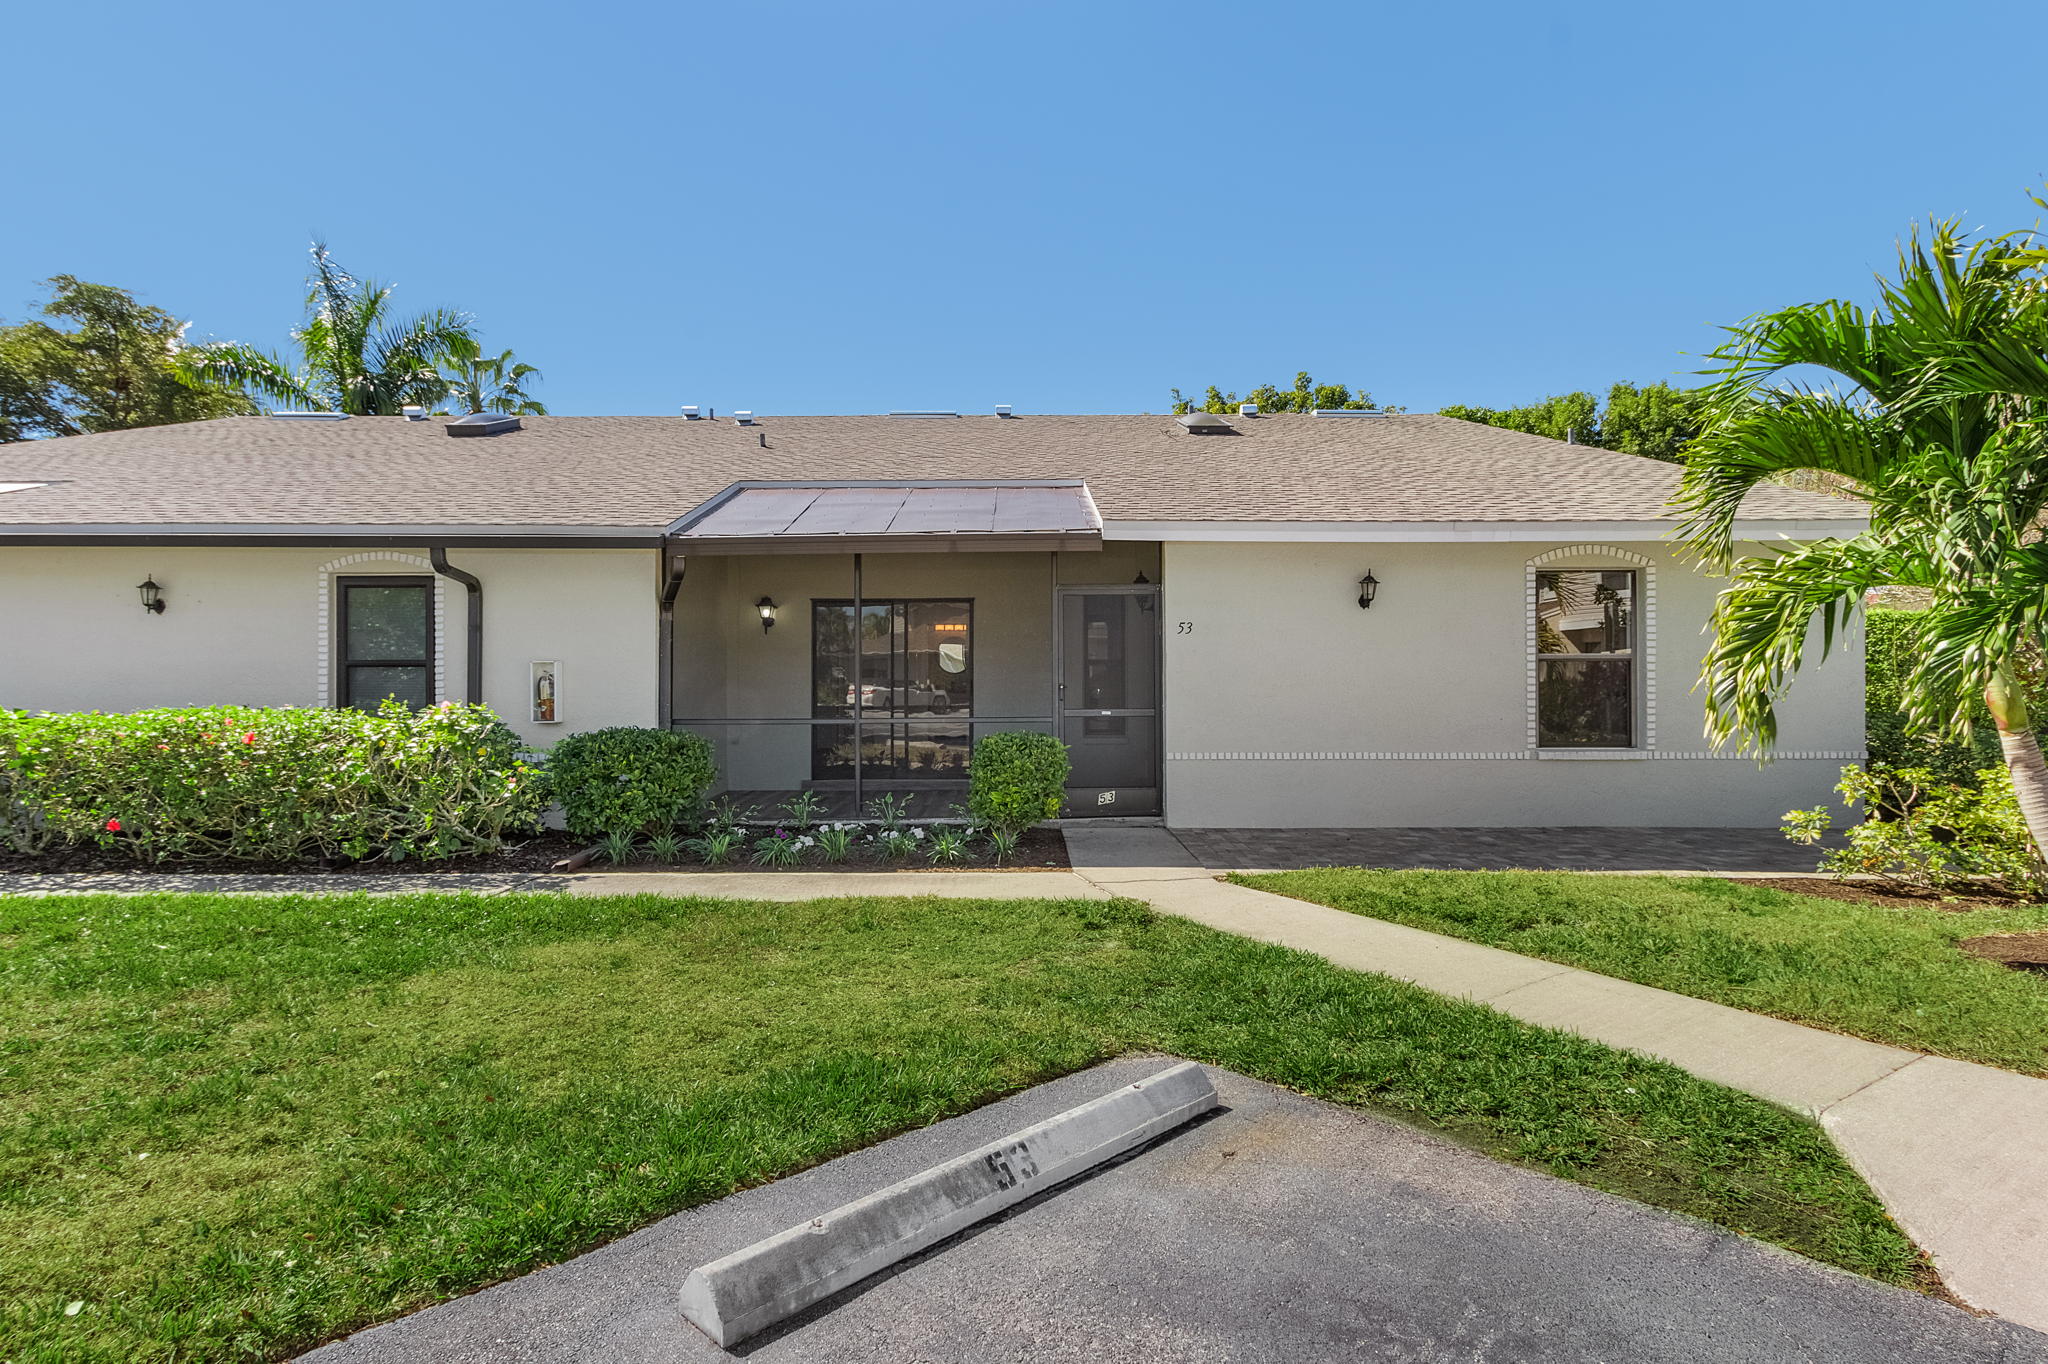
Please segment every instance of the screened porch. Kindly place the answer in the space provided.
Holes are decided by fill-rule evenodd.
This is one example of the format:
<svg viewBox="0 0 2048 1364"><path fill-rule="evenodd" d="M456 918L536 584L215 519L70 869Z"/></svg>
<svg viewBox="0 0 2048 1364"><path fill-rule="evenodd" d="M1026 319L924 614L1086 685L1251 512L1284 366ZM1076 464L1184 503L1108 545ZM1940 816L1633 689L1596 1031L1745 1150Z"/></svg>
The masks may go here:
<svg viewBox="0 0 2048 1364"><path fill-rule="evenodd" d="M1156 543L1114 542L1087 549L926 552L699 553L686 557L674 598L669 685L674 726L711 739L719 767L719 792L766 815L805 791L815 794L824 818L857 818L884 797L901 803L911 819L950 819L965 799L973 743L987 733L1020 730L1057 734L1068 741L1075 766L1069 801L1094 813L1157 812L1157 627L1160 556Z"/></svg>

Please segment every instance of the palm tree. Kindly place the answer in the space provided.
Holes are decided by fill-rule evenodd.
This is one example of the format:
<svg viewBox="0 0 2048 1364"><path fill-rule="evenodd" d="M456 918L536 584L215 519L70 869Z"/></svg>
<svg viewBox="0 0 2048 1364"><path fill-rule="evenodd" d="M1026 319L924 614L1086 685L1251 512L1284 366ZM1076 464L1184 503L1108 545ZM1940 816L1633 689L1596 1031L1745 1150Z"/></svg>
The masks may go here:
<svg viewBox="0 0 2048 1364"><path fill-rule="evenodd" d="M255 397L304 409L363 415L399 415L405 406L433 407L447 395L447 384L436 361L450 346L471 338L471 321L464 313L438 309L399 320L390 314L390 286L354 279L333 260L323 242L312 244L313 267L306 304L307 320L293 335L302 356L296 367L272 352L233 342L190 347L182 355L183 370L194 381L244 391Z"/></svg>
<svg viewBox="0 0 2048 1364"><path fill-rule="evenodd" d="M524 382L543 378L538 368L517 361L509 349L495 356L485 356L478 341L466 335L450 343L440 359L448 387L447 394L465 413L496 413L514 415L547 415L547 408L525 391Z"/></svg>
<svg viewBox="0 0 2048 1364"><path fill-rule="evenodd" d="M2048 548L2040 534L2048 493L2048 253L2031 231L1974 239L1953 219L1915 231L1899 252L1896 278L1879 277L1881 304L1872 312L1839 300L1795 306L1750 319L1716 352L1706 431L1691 449L1675 504L1685 517L1680 536L1706 566L1729 569L1739 504L1756 485L1802 469L1870 502L1869 530L1740 559L1713 612L1702 678L1712 739L1766 752L1776 737L1774 705L1800 665L1816 618L1824 657L1870 589L1888 585L1920 586L1932 599L1917 619L1917 659L1905 683L1907 721L1924 734L1966 736L1979 695L1990 711L2035 848L2048 850L2048 775L2018 677L2038 654L2048 613ZM1799 382L1786 371L1814 366L1832 376L1827 387Z"/></svg>

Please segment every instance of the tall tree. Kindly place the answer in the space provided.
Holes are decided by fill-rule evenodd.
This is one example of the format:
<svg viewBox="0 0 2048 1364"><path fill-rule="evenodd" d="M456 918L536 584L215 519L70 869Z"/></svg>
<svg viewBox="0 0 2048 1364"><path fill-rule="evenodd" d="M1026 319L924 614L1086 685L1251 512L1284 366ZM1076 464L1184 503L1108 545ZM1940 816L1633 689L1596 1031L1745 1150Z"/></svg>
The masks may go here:
<svg viewBox="0 0 2048 1364"><path fill-rule="evenodd" d="M1599 443L1605 447L1670 462L1683 462L1687 448L1703 429L1705 396L1702 390L1677 388L1664 381L1639 387L1629 381L1612 384L1598 427Z"/></svg>
<svg viewBox="0 0 2048 1364"><path fill-rule="evenodd" d="M399 415L405 406L432 408L445 399L449 386L438 365L451 346L474 339L469 317L443 308L407 317L395 317L390 304L391 286L349 276L332 258L324 243L314 242L304 324L292 334L300 354L297 363L241 343L225 342L189 348L183 370L193 382L242 390L260 399L304 409L363 415Z"/></svg>
<svg viewBox="0 0 2048 1364"><path fill-rule="evenodd" d="M1345 384L1316 385L1308 372L1297 372L1292 390L1282 390L1269 383L1251 389L1240 398L1235 392L1226 393L1214 385L1209 386L1199 403L1186 397L1176 388L1170 390L1171 409L1174 414L1185 414L1197 411L1220 414L1235 414L1241 403L1257 403L1260 412L1307 412L1315 410L1379 410L1398 413L1402 408L1377 406L1369 393L1361 389L1355 393Z"/></svg>
<svg viewBox="0 0 2048 1364"><path fill-rule="evenodd" d="M1627 381L1612 384L1603 407L1593 393L1582 391L1550 396L1535 404L1507 409L1452 405L1440 408L1439 415L1676 462L1702 428L1703 391L1677 388L1662 382L1639 387Z"/></svg>
<svg viewBox="0 0 2048 1364"><path fill-rule="evenodd" d="M1717 351L1706 430L1689 450L1678 499L1684 542L1711 568L1733 570L1710 621L1712 640L1702 676L1711 737L1767 753L1776 736L1776 703L1800 667L1816 620L1823 657L1871 589L1894 584L1924 588L1930 604L1918 614L1902 691L1907 724L1932 738L1964 739L1979 694L1989 708L2036 849L2048 849L2048 775L2019 680L2048 628L2048 547L2040 533L2048 492L2048 251L2033 232L1974 238L1952 219L1913 232L1872 311L1842 300L1797 305L1748 320ZM1799 470L1816 470L1870 501L1870 527L1859 536L1822 539L1734 560L1734 528L1744 496L1759 484ZM1804 365L1833 373L1837 387L1795 382L1786 372Z"/></svg>
<svg viewBox="0 0 2048 1364"><path fill-rule="evenodd" d="M1521 407L1502 409L1457 405L1440 408L1439 415L1556 439L1599 445L1598 401L1592 393L1581 391L1547 397L1540 402Z"/></svg>
<svg viewBox="0 0 2048 1364"><path fill-rule="evenodd" d="M251 403L237 392L180 381L179 364L187 324L161 309L139 303L129 291L60 274L44 282L51 295L40 311L42 318L0 328L0 442L184 422L253 411Z"/></svg>
<svg viewBox="0 0 2048 1364"><path fill-rule="evenodd" d="M440 361L448 383L448 398L465 413L497 413L513 415L547 415L547 408L528 394L524 385L544 377L536 367L517 361L510 349L493 356L485 355L476 339L467 336L450 344Z"/></svg>

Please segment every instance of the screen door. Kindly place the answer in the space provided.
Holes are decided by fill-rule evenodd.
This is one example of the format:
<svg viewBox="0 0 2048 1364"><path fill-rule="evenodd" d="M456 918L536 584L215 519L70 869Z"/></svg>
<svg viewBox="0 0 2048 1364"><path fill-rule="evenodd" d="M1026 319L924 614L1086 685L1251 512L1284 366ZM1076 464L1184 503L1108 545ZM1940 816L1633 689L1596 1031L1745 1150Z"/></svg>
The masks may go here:
<svg viewBox="0 0 2048 1364"><path fill-rule="evenodd" d="M1069 748L1072 765L1068 788L1068 816L1115 815L1156 815L1159 811L1159 601L1157 587L1061 589L1058 698L1060 736Z"/></svg>

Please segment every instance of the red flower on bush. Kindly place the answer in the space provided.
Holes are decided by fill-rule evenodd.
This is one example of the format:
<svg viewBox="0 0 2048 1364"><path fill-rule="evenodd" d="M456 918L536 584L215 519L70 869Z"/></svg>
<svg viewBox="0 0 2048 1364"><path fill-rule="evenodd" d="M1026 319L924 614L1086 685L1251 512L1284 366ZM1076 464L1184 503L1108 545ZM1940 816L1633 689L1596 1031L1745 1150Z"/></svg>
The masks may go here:
<svg viewBox="0 0 2048 1364"><path fill-rule="evenodd" d="M256 740L257 735L253 732L247 732L243 737L244 744L253 744Z"/></svg>
<svg viewBox="0 0 2048 1364"><path fill-rule="evenodd" d="M106 821L106 831L118 833L122 828L120 821L116 818L111 818Z"/></svg>

